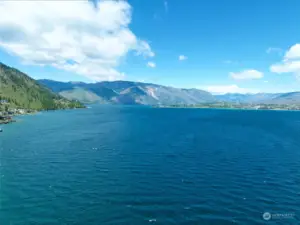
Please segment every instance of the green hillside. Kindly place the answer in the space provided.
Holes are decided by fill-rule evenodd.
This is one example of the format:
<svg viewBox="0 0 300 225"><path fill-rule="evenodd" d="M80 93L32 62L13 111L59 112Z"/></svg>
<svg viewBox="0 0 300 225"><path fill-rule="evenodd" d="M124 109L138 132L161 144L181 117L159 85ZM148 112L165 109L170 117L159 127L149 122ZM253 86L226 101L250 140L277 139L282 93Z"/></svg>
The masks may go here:
<svg viewBox="0 0 300 225"><path fill-rule="evenodd" d="M1 63L0 64L0 100L4 100L8 102L9 107L16 107L25 109L40 110L64 109L67 108L79 108L84 106L77 101L70 101L54 93L25 74L14 68L12 68Z"/></svg>

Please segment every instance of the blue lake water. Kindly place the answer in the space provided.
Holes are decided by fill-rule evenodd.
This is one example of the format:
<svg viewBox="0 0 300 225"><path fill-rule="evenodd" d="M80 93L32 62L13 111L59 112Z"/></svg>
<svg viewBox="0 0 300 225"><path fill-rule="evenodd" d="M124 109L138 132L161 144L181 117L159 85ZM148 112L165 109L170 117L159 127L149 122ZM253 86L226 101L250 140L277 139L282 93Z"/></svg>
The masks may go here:
<svg viewBox="0 0 300 225"><path fill-rule="evenodd" d="M86 225L95 225L192 224L299 224L300 208L300 112L274 111L252 111L197 109L159 109L143 107L94 106L90 109L61 111L57 111L28 116L19 117L17 123L2 126L4 132L0 134L0 225L55 224ZM271 212L273 218L265 221L262 217L263 212ZM274 218L274 214L286 214L279 218Z"/></svg>

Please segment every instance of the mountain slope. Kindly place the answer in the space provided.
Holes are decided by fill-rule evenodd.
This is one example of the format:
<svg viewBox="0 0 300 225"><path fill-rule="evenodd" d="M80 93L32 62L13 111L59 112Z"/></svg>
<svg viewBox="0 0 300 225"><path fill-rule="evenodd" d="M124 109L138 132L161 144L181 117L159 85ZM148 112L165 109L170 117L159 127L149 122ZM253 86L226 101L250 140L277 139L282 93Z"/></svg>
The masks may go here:
<svg viewBox="0 0 300 225"><path fill-rule="evenodd" d="M33 79L28 76L20 71L14 68L7 66L4 64L0 63L0 99L8 101L10 106L28 109L40 110L47 109L72 108L79 107L83 107L83 105L76 101L70 101L54 93L44 86L40 84Z"/></svg>
<svg viewBox="0 0 300 225"><path fill-rule="evenodd" d="M248 103L259 104L300 104L300 92L291 92L289 93L268 93L248 94L232 94L216 95L215 97L220 101L228 102L233 103L245 103L250 104Z"/></svg>
<svg viewBox="0 0 300 225"><path fill-rule="evenodd" d="M156 99L148 93L146 88L139 86L133 86L131 87L126 89L120 92L120 94L112 99L112 102L119 104L131 104L149 105L153 105L157 104L157 99Z"/></svg>
<svg viewBox="0 0 300 225"><path fill-rule="evenodd" d="M75 100L86 103L93 103L97 102L101 103L106 101L94 93L90 91L80 88L73 88L75 89L67 90L59 92L59 94L67 99L71 100Z"/></svg>
<svg viewBox="0 0 300 225"><path fill-rule="evenodd" d="M257 104L300 104L300 92L282 93L268 93L246 94L230 93L222 95L212 95L211 93L197 89L183 89L164 86L155 84L125 81L117 81L111 82L107 81L103 82L89 84L80 82L61 82L46 80L40 80L41 83L47 86L53 91L61 94L69 99L74 99L86 102L88 102L78 97L78 93L76 92L76 88L80 88L88 93L92 93L98 97L94 102L105 102L117 104L130 104L153 105L164 105L179 104L177 105L185 104L189 105L205 103L222 102L234 103ZM68 91L68 95L63 94L61 90ZM102 101L98 101L99 97Z"/></svg>
<svg viewBox="0 0 300 225"><path fill-rule="evenodd" d="M300 104L300 92L289 92L291 93L287 93L281 94L270 100L269 103L276 104Z"/></svg>
<svg viewBox="0 0 300 225"><path fill-rule="evenodd" d="M137 82L125 81L103 82L88 84L84 83L80 83L66 82L68 83L45 80L38 81L47 86L52 90L58 93L60 93L67 90L69 95L64 97L68 97L70 99L74 99L81 100L76 97L76 93L72 94L76 88L81 88L87 91L91 92L95 94L99 97L107 102L111 103L120 104L131 104L152 105L165 104L163 105L174 104L197 104L202 103L213 102L217 100L208 92L196 89L182 89L170 87L154 84Z"/></svg>

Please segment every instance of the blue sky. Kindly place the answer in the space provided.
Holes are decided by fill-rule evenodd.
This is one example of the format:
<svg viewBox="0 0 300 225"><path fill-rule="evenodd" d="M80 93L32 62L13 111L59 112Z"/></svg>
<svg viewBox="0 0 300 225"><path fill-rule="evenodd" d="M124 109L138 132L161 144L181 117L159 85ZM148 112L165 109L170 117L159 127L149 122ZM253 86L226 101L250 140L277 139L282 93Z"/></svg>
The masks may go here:
<svg viewBox="0 0 300 225"><path fill-rule="evenodd" d="M0 61L17 68L38 79L43 78L65 81L79 81L91 82L105 80L128 80L150 82L178 87L199 88L219 93L230 92L277 92L300 91L300 42L299 15L300 4L299 0L227 0L194 0L190 1L174 0L146 0L109 1L99 1L96 8L91 3L76 1L51 1L40 3L36 1L23 2L17 1L12 3L5 1L0 3L0 13L2 17L0 24Z"/></svg>

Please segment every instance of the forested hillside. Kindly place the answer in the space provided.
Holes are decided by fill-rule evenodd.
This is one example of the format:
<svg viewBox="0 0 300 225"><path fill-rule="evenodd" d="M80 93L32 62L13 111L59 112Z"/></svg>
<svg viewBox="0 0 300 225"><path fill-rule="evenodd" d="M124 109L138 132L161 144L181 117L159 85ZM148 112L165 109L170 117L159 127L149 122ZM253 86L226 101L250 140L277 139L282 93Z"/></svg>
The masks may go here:
<svg viewBox="0 0 300 225"><path fill-rule="evenodd" d="M7 103L11 107L15 107L27 109L40 110L60 109L67 108L74 108L83 107L83 105L77 101L71 101L64 98L54 93L46 87L40 84L25 74L14 68L7 66L0 62L0 100Z"/></svg>

